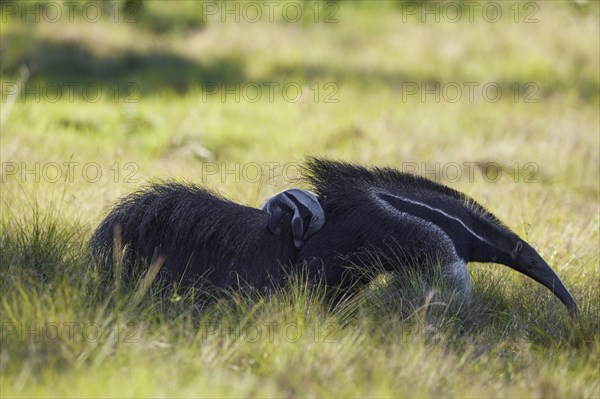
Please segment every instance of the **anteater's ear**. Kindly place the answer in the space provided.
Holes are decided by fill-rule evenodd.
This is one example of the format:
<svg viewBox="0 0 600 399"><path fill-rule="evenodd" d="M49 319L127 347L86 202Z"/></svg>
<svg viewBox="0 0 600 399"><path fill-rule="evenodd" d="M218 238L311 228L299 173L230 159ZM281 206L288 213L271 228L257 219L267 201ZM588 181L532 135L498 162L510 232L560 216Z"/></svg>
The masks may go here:
<svg viewBox="0 0 600 399"><path fill-rule="evenodd" d="M307 191L299 189L291 189L280 193L267 200L262 208L268 213L270 217L267 227L270 232L277 235L281 233L280 225L285 216L291 215L291 228L294 240L294 244L297 249L300 249L308 238L322 228L325 222L325 215L317 197L313 194Z"/></svg>

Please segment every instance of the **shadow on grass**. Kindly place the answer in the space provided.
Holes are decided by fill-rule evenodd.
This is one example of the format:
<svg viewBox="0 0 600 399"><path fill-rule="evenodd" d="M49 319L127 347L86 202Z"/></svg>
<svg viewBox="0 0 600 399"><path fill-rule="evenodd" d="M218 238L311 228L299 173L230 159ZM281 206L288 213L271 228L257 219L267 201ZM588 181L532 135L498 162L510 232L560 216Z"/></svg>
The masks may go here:
<svg viewBox="0 0 600 399"><path fill-rule="evenodd" d="M340 86L347 84L355 85L366 90L372 90L374 85L389 86L401 93L406 100L420 100L424 91L433 90L439 93L446 93L445 85L460 86L460 77L454 82L448 82L444 77L399 70L392 71L375 68L365 68L349 66L339 67L301 62L293 65L274 64L264 76L251 81L246 73L243 55L226 54L218 58L205 59L187 57L165 49L147 52L125 51L115 51L101 55L95 54L90 44L75 40L54 41L32 35L24 29L4 34L0 42L0 52L2 56L0 71L9 78L5 82L18 77L19 67L26 66L30 71L31 78L22 90L25 96L38 96L49 101L57 96L56 91L86 98L95 96L94 90L99 90L122 101L133 100L138 96L164 92L183 94L195 89L203 90L249 83L267 85L273 82L291 82L311 84L315 82L330 82L335 85L327 88L325 95L330 95L335 98ZM478 82L477 92L483 91L486 85L494 84L493 101L498 99L496 90L500 90L501 96L512 99L516 102L533 103L560 93L574 93L585 102L598 100L598 81L584 77L566 80L558 76L547 76L537 82L524 82L521 77L491 82ZM5 97L13 88L5 85L2 90ZM462 95L468 95L468 86L461 86Z"/></svg>
<svg viewBox="0 0 600 399"><path fill-rule="evenodd" d="M340 85L347 83L355 84L366 90L372 90L374 84L389 86L402 93L410 101L416 101L422 99L425 93L429 93L426 100L433 102L435 97L431 93L437 93L437 102L451 102L460 97L467 98L471 89L476 95L485 94L488 102L493 103L501 98L507 98L517 103L537 103L544 99L560 94L571 93L576 93L579 98L587 102L597 101L599 97L598 86L598 80L581 77L566 79L556 74L537 78L535 82L527 81L518 76L509 79L469 82L468 78L457 76L451 81L439 75L407 73L407 71L397 70L392 71L360 67L347 66L340 68L318 65L301 64L297 65L276 65L272 70L273 80L293 78L304 82L332 81ZM457 86L461 89L458 95L455 90ZM474 84L470 90L467 84Z"/></svg>
<svg viewBox="0 0 600 399"><path fill-rule="evenodd" d="M63 94L72 93L76 96L94 96L92 85L110 95L123 97L150 94L163 91L173 91L177 93L183 93L206 82L217 85L246 80L243 60L236 57L226 57L204 61L197 61L168 51L134 52L116 52L101 56L97 55L86 45L74 40L60 42L34 38L19 55L8 53L1 69L8 76L16 76L19 66L25 65L29 69L31 78L22 91L27 97L35 95L53 97L59 89ZM23 38L13 33L4 37L5 43L12 43L24 42Z"/></svg>

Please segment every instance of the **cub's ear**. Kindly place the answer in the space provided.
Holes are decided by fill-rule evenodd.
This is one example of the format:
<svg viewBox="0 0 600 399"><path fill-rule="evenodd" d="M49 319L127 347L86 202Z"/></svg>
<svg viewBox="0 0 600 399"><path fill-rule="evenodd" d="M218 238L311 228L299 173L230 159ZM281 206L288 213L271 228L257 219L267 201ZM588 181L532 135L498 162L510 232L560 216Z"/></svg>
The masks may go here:
<svg viewBox="0 0 600 399"><path fill-rule="evenodd" d="M307 191L299 189L290 189L276 195L267 200L262 207L270 216L267 227L270 232L277 235L281 233L280 224L287 215L291 215L291 228L295 246L298 250L303 246L306 240L323 227L325 220L325 215L317 197L313 194Z"/></svg>

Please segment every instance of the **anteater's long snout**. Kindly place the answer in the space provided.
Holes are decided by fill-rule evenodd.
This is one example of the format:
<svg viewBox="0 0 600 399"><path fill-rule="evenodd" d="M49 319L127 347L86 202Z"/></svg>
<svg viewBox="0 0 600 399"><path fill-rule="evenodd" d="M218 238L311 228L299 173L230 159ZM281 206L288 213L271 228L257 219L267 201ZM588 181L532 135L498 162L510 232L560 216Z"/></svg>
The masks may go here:
<svg viewBox="0 0 600 399"><path fill-rule="evenodd" d="M518 271L528 276L551 290L566 306L572 316L577 316L579 312L577 305L575 301L561 280L543 258L528 244L522 243L522 248L516 255L516 262L513 268Z"/></svg>

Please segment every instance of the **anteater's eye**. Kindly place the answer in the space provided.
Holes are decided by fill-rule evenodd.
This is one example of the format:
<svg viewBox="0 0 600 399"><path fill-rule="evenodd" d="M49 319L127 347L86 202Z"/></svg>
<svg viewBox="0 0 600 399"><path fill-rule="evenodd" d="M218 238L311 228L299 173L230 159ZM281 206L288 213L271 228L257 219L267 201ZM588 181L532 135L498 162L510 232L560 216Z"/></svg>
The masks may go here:
<svg viewBox="0 0 600 399"><path fill-rule="evenodd" d="M520 241L518 241L515 248L515 253L519 253L523 247L523 243Z"/></svg>

